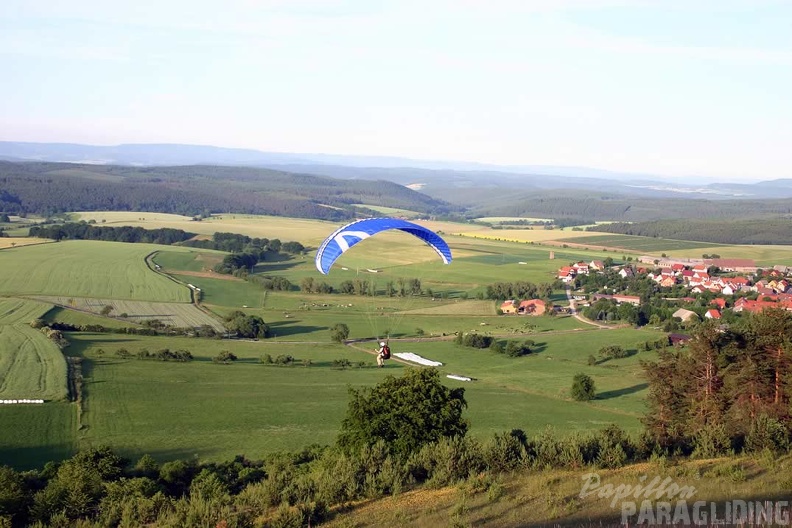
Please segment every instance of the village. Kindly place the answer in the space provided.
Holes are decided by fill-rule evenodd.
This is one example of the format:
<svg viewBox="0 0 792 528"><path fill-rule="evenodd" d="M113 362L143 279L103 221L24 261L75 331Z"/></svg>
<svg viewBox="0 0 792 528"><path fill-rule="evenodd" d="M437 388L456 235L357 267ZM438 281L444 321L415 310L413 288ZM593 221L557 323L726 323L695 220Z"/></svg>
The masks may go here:
<svg viewBox="0 0 792 528"><path fill-rule="evenodd" d="M612 273L623 279L645 279L653 282L658 293L684 290L688 295L661 298L683 304L692 304L704 297L710 300L702 318L720 320L725 309L736 313L745 312L758 312L768 308L780 308L792 311L792 268L781 265L762 270L751 259L727 259L715 258L693 259L677 259L640 256L635 263L617 265L599 260L581 261L559 268L555 278L566 286L571 308L557 306L540 299L517 300L511 299L504 301L499 307L501 314L530 315L537 316L551 313L575 313L575 307L585 307L604 299L611 301L617 305L628 304L638 307L647 300L638 295L629 295L602 287L602 292L586 292L581 286L581 279L593 274ZM671 316L683 323L701 320L700 313L680 306Z"/></svg>

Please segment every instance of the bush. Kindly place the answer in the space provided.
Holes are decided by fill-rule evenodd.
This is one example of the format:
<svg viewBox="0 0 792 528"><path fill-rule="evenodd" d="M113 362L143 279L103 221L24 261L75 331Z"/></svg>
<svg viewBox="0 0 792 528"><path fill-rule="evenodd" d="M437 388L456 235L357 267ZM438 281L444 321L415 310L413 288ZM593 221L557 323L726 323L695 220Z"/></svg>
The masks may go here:
<svg viewBox="0 0 792 528"><path fill-rule="evenodd" d="M236 355L227 350L223 350L216 356L212 360L213 362L218 363L229 364L229 363L238 359Z"/></svg>
<svg viewBox="0 0 792 528"><path fill-rule="evenodd" d="M349 335L349 328L346 324L342 323L338 323L330 329L330 337L333 342L341 343L347 339Z"/></svg>
<svg viewBox="0 0 792 528"><path fill-rule="evenodd" d="M481 349L490 347L494 341L494 338L475 333L461 334L460 332L455 339L456 343L463 346L477 348Z"/></svg>
<svg viewBox="0 0 792 528"><path fill-rule="evenodd" d="M766 449L776 453L785 451L789 449L790 443L789 433L782 422L763 414L754 421L746 438L745 443L745 449L750 452L760 452Z"/></svg>
<svg viewBox="0 0 792 528"><path fill-rule="evenodd" d="M532 351L531 347L536 343L530 340L523 341L525 342L509 341L505 348L505 354L510 357L518 357L530 354Z"/></svg>
<svg viewBox="0 0 792 528"><path fill-rule="evenodd" d="M579 401L589 401L595 398L595 385L593 379L589 376L583 373L579 373L574 376L571 393L574 400Z"/></svg>

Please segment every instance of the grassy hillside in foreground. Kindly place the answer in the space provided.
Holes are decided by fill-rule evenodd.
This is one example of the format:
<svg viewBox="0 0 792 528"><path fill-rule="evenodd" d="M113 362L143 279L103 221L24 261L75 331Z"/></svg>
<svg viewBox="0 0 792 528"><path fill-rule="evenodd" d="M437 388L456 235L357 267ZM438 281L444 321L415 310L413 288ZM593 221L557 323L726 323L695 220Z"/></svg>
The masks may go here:
<svg viewBox="0 0 792 528"><path fill-rule="evenodd" d="M385 526L409 526L418 528L486 526L496 528L512 528L534 526L622 526L622 507L629 508L628 499L614 501L613 496L599 496L597 492L624 485L646 485L657 477L659 482L669 479L666 490L673 484L694 489L692 496L686 499L688 512L694 524L693 502L708 501L701 511L709 517L699 519L699 525L710 525L712 502L720 519L725 517L725 501L788 501L792 486L789 476L792 469L792 454L779 459L763 456L703 460L673 461L662 459L652 462L632 465L614 470L587 468L572 470L519 471L502 475L473 477L457 486L434 489L426 487L401 494L350 505L325 526L329 528L361 528ZM585 482L594 482L592 474L599 476L600 488L588 487L586 496L580 497ZM682 494L671 499L672 514ZM635 504L640 512L642 496ZM627 519L635 524L637 515Z"/></svg>

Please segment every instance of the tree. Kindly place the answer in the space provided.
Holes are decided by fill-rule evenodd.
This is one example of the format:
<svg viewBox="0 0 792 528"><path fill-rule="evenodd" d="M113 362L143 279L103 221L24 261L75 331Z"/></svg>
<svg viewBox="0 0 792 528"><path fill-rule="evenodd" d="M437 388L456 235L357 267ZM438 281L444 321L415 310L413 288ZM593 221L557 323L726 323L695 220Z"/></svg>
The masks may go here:
<svg viewBox="0 0 792 528"><path fill-rule="evenodd" d="M433 368L421 369L409 369L402 377L389 376L373 388L349 389L351 400L341 427L338 445L348 451L355 451L364 446L369 446L383 439L394 454L406 455L415 452L428 443L437 441L444 437L464 437L468 428L468 421L462 418L462 412L466 405L463 388L450 389L441 384L439 372Z"/></svg>
<svg viewBox="0 0 792 528"><path fill-rule="evenodd" d="M269 336L269 328L263 320L257 316L249 316L239 310L233 312L226 317L225 326L228 331L239 337L252 338L265 338Z"/></svg>
<svg viewBox="0 0 792 528"><path fill-rule="evenodd" d="M11 468L6 466L0 466L0 525L4 518L12 520L16 517L20 519L29 501L30 491L26 489L25 483L22 475Z"/></svg>
<svg viewBox="0 0 792 528"><path fill-rule="evenodd" d="M304 277L301 282L301 289L307 293L314 293L315 287L315 282L313 277Z"/></svg>
<svg viewBox="0 0 792 528"><path fill-rule="evenodd" d="M342 323L338 323L331 328L330 331L331 340L340 343L347 339L349 335L349 328L346 324Z"/></svg>
<svg viewBox="0 0 792 528"><path fill-rule="evenodd" d="M108 316L113 310L113 306L109 305L106 305L101 309L100 314L104 316Z"/></svg>
<svg viewBox="0 0 792 528"><path fill-rule="evenodd" d="M588 401L595 398L595 385L593 379L589 376L583 373L579 373L574 376L571 393L574 400L579 401Z"/></svg>

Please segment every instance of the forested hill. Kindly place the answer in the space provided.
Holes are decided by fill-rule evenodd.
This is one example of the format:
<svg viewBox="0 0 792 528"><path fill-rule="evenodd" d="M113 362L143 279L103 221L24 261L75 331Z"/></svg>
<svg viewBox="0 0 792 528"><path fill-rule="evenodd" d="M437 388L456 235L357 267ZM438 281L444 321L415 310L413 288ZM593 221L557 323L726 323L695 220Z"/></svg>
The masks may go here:
<svg viewBox="0 0 792 528"><path fill-rule="evenodd" d="M626 223L620 222L596 226L596 231L600 232L604 231L613 233L661 238L730 244L792 245L792 218L768 218L766 219L733 219L726 223L722 220L680 219L633 223Z"/></svg>
<svg viewBox="0 0 792 528"><path fill-rule="evenodd" d="M16 162L0 161L0 211L13 214L24 213L50 214L78 210L131 210L174 213L188 215L229 212L336 220L351 219L361 214L361 208L351 204L380 205L408 209L429 214L446 214L454 208L445 203L400 185L384 181L344 180L258 168L202 166L157 167L136 167L40 162Z"/></svg>
<svg viewBox="0 0 792 528"><path fill-rule="evenodd" d="M472 215L552 218L557 219L570 218L586 218L599 221L613 221L636 222L665 219L713 219L724 220L754 218L777 218L792 215L792 198L770 199L745 198L741 199L716 200L630 196L608 192L585 191L581 190L521 191L516 189L511 192L480 190L475 203L460 200L456 193L447 193L447 199L469 206L469 211Z"/></svg>

